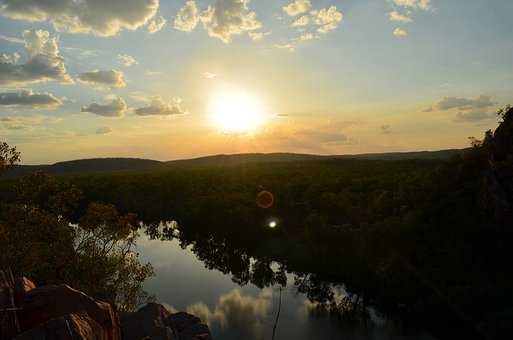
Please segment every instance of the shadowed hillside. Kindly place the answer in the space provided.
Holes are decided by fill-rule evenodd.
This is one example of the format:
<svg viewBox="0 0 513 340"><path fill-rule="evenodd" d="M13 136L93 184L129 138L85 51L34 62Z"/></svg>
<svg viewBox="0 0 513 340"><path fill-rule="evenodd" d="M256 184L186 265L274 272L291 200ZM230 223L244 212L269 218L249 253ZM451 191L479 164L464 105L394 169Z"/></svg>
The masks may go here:
<svg viewBox="0 0 513 340"><path fill-rule="evenodd" d="M458 149L447 149L449 150L409 152L376 153L353 155L321 155L286 153L260 153L221 155L206 156L197 158L162 162L154 160L131 158L106 158L88 159L60 162L50 165L18 165L5 174L5 178L15 178L25 176L36 171L42 171L55 175L84 174L131 171L162 170L179 167L192 167L211 166L218 167L231 166L243 164L300 161L335 159L383 160L446 160L465 151Z"/></svg>

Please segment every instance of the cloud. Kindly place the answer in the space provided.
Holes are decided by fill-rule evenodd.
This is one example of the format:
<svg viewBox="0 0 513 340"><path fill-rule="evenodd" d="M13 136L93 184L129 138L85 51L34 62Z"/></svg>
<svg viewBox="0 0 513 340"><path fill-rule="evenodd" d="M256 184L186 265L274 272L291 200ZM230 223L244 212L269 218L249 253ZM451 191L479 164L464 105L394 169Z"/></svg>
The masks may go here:
<svg viewBox="0 0 513 340"><path fill-rule="evenodd" d="M118 88L125 87L126 85L123 72L115 70L96 70L94 71L82 73L78 75L78 79L83 82L88 84L106 86L113 88Z"/></svg>
<svg viewBox="0 0 513 340"><path fill-rule="evenodd" d="M162 72L161 71L147 70L145 72L146 77L147 76L157 76L162 74Z"/></svg>
<svg viewBox="0 0 513 340"><path fill-rule="evenodd" d="M250 38L254 41L259 41L263 40L264 37L269 35L272 33L270 32L249 32L248 34Z"/></svg>
<svg viewBox="0 0 513 340"><path fill-rule="evenodd" d="M188 0L185 4L179 11L176 16L174 22L174 28L181 31L188 32L194 30L200 20L200 16L199 11L196 4L194 0Z"/></svg>
<svg viewBox="0 0 513 340"><path fill-rule="evenodd" d="M289 51L290 52L294 52L295 50L295 45L293 43L289 42L290 43L276 44L274 46L279 49L285 49Z"/></svg>
<svg viewBox="0 0 513 340"><path fill-rule="evenodd" d="M148 32L152 34L160 31L164 27L167 22L165 18L161 16L159 17L154 19L149 22L147 28Z"/></svg>
<svg viewBox="0 0 513 340"><path fill-rule="evenodd" d="M312 141L310 142L317 143L325 144L342 145L355 144L355 141L350 138L342 132L325 130L327 131L308 129L303 129L305 130L300 130L295 133L295 137L297 137L301 140Z"/></svg>
<svg viewBox="0 0 513 340"><path fill-rule="evenodd" d="M36 93L31 90L23 90L18 92L14 92L0 93L0 106L28 106L33 108L46 107L54 108L61 105L63 103L60 99L49 93Z"/></svg>
<svg viewBox="0 0 513 340"><path fill-rule="evenodd" d="M213 79L217 77L218 75L214 73L208 72L204 72L203 75L206 79Z"/></svg>
<svg viewBox="0 0 513 340"><path fill-rule="evenodd" d="M180 99L175 99L169 103L165 102L162 98L158 97L154 97L148 106L143 107L135 109L135 113L140 116L150 116L157 115L164 116L184 114L188 112L182 109L180 105L181 101Z"/></svg>
<svg viewBox="0 0 513 340"><path fill-rule="evenodd" d="M112 132L112 129L109 127L101 127L96 130L96 134L102 135L104 134L108 134Z"/></svg>
<svg viewBox="0 0 513 340"><path fill-rule="evenodd" d="M484 111L480 110L474 110L476 111L472 111L458 112L455 119L456 122L476 122L489 119L492 119L496 117L492 112L492 114L488 113L485 109Z"/></svg>
<svg viewBox="0 0 513 340"><path fill-rule="evenodd" d="M0 117L0 126L4 126L4 129L13 131L20 130L34 130L41 126L49 124L53 124L61 121L60 118L51 117L42 115L33 115L27 116Z"/></svg>
<svg viewBox="0 0 513 340"><path fill-rule="evenodd" d="M385 135L392 134L391 126L387 124L388 125L383 125L380 127L382 135L383 134L387 134Z"/></svg>
<svg viewBox="0 0 513 340"><path fill-rule="evenodd" d="M310 0L295 0L289 4L288 5L283 7L283 10L290 16L295 16L306 12L311 9L312 6Z"/></svg>
<svg viewBox="0 0 513 340"><path fill-rule="evenodd" d="M95 0L54 0L50 1L32 0L0 0L1 15L14 19L32 22L51 22L56 30L72 33L91 33L100 36L112 36L124 29L134 30L146 24L156 13L159 7L159 0L105 0L101 1Z"/></svg>
<svg viewBox="0 0 513 340"><path fill-rule="evenodd" d="M208 33L209 36L217 38L221 40L225 43L230 43L233 35L239 35L248 32L254 31L262 27L261 22L257 20L256 13L250 10L248 7L250 0L217 0L214 6L209 6L206 10L201 13L200 19Z"/></svg>
<svg viewBox="0 0 513 340"><path fill-rule="evenodd" d="M19 38L7 36L0 34L0 39L6 41L17 44L24 44L24 40Z"/></svg>
<svg viewBox="0 0 513 340"><path fill-rule="evenodd" d="M240 290L236 288L220 297L212 311L205 303L194 304L187 307L187 312L198 316L204 322L211 326L218 326L222 328L227 328L237 333L242 338L246 338L253 337L262 338L268 316L270 315L272 292L270 289L264 289L257 296L243 295Z"/></svg>
<svg viewBox="0 0 513 340"><path fill-rule="evenodd" d="M303 15L296 19L291 25L293 27L301 27L306 26L310 23L310 19L307 15Z"/></svg>
<svg viewBox="0 0 513 340"><path fill-rule="evenodd" d="M445 97L434 106L439 110L445 111L457 108L458 109L467 111L479 109L483 109L491 107L495 105L491 100L491 96L482 95L478 97L473 99L457 97Z"/></svg>
<svg viewBox="0 0 513 340"><path fill-rule="evenodd" d="M138 64L137 60L133 57L129 55L125 54L119 54L118 57L118 61L123 65L127 67L129 67Z"/></svg>
<svg viewBox="0 0 513 340"><path fill-rule="evenodd" d="M314 33L303 33L299 38L300 41L306 41L321 38L317 35L312 34Z"/></svg>
<svg viewBox="0 0 513 340"><path fill-rule="evenodd" d="M11 55L4 54L0 54L0 85L16 85L40 82L54 80L66 83L72 82L66 70L63 59L60 54L57 37L51 37L49 32L41 30L33 31L27 30L23 32L24 44L28 54L28 60L23 64L17 64L20 58L19 54L15 53Z"/></svg>
<svg viewBox="0 0 513 340"><path fill-rule="evenodd" d="M106 97L104 104L93 103L87 106L82 107L81 112L85 112L94 114L106 117L121 117L125 113L127 109L127 105L123 99L119 97Z"/></svg>
<svg viewBox="0 0 513 340"><path fill-rule="evenodd" d="M392 21L396 22L409 23L413 21L413 19L407 15L404 15L399 12L394 10L394 11L389 12L389 20Z"/></svg>
<svg viewBox="0 0 513 340"><path fill-rule="evenodd" d="M328 8L324 8L320 10L316 10L311 12L316 24L320 26L317 31L320 33L326 33L336 29L342 20L343 18L343 14L337 10L336 6L331 6Z"/></svg>
<svg viewBox="0 0 513 340"><path fill-rule="evenodd" d="M398 6L401 7L407 8L418 9L426 10L430 9L431 4L431 0L393 0L393 3Z"/></svg>
<svg viewBox="0 0 513 340"><path fill-rule="evenodd" d="M395 28L393 32L393 35L397 37L404 37L408 36L408 32L404 29L397 27L399 28Z"/></svg>

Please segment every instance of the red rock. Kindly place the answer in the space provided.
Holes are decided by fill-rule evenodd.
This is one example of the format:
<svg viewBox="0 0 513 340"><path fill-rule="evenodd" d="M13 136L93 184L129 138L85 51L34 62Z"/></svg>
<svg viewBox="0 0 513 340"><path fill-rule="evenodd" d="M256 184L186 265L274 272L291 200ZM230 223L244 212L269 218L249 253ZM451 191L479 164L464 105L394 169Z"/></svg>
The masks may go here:
<svg viewBox="0 0 513 340"><path fill-rule="evenodd" d="M85 313L78 314L70 314L52 319L19 335L12 340L42 340L46 339L61 340L109 340L109 338L100 324L99 324Z"/></svg>
<svg viewBox="0 0 513 340"><path fill-rule="evenodd" d="M111 305L105 302L95 300L85 294L66 285L50 285L33 289L27 292L23 304L20 306L23 308L22 317L23 321L22 325L24 330L35 328L53 319L65 316L69 314L78 314L85 315L96 322L102 329L102 334L101 339L116 340L121 340L121 333L119 320L117 315Z"/></svg>

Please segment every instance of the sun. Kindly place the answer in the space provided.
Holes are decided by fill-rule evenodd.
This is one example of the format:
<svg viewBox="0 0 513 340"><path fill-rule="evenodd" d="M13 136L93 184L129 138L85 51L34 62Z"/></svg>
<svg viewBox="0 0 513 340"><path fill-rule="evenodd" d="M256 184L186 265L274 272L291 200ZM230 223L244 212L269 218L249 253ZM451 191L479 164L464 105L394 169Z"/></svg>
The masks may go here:
<svg viewBox="0 0 513 340"><path fill-rule="evenodd" d="M209 114L211 122L219 129L223 132L228 133L247 133L255 131L265 123L266 117L266 108L260 99L243 91L234 90L221 92L214 95L211 100L209 108Z"/></svg>

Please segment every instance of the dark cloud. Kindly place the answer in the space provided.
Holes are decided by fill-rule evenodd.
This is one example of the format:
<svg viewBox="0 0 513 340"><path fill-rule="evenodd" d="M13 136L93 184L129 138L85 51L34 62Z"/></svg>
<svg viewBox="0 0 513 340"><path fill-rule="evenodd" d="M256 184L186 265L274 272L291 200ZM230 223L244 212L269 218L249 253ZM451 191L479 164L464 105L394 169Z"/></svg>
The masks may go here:
<svg viewBox="0 0 513 340"><path fill-rule="evenodd" d="M40 82L44 81L53 80L64 82L72 82L66 70L63 59L60 54L57 38L50 36L49 32L40 30L32 31L26 30L23 34L25 47L29 56L25 64L18 64L18 60L20 59L20 55L16 53L12 55L0 54L0 85L6 86Z"/></svg>
<svg viewBox="0 0 513 340"><path fill-rule="evenodd" d="M149 105L136 109L135 113L140 116L163 115L176 115L188 113L181 108L180 104L181 100L176 99L169 103L165 102L162 98L158 97L152 100Z"/></svg>
<svg viewBox="0 0 513 340"><path fill-rule="evenodd" d="M479 97L472 99L457 97L446 97L436 104L436 108L439 110L448 110L457 108L458 109L467 111L468 110L482 109L494 106L495 105L491 100L490 96L481 95Z"/></svg>
<svg viewBox="0 0 513 340"><path fill-rule="evenodd" d="M36 108L39 107L56 107L62 104L62 102L60 99L49 93L36 93L30 90L23 90L18 92L14 92L0 93L0 106L28 106Z"/></svg>
<svg viewBox="0 0 513 340"><path fill-rule="evenodd" d="M485 111L462 111L464 112L459 112L457 113L455 121L460 122L476 122L494 118L496 116L495 115Z"/></svg>
<svg viewBox="0 0 513 340"><path fill-rule="evenodd" d="M81 112L87 112L106 117L121 117L127 109L127 105L123 99L119 97L108 97L104 104L93 103L87 106L82 107Z"/></svg>
<svg viewBox="0 0 513 340"><path fill-rule="evenodd" d="M383 125L380 127L382 135L383 134L392 134L391 126L387 124L388 125Z"/></svg>
<svg viewBox="0 0 513 340"><path fill-rule="evenodd" d="M123 29L134 30L146 24L156 13L159 7L159 0L78 0L0 0L1 15L14 19L36 22L50 21L57 31L64 31L72 33L91 33L101 36L113 36Z"/></svg>
<svg viewBox="0 0 513 340"><path fill-rule="evenodd" d="M126 85L123 72L115 70L96 70L94 71L82 73L78 75L78 79L83 82L94 85L106 86L116 88L125 87Z"/></svg>
<svg viewBox="0 0 513 340"><path fill-rule="evenodd" d="M109 127L101 127L96 130L96 134L108 134L112 132L112 129Z"/></svg>

